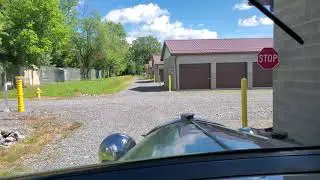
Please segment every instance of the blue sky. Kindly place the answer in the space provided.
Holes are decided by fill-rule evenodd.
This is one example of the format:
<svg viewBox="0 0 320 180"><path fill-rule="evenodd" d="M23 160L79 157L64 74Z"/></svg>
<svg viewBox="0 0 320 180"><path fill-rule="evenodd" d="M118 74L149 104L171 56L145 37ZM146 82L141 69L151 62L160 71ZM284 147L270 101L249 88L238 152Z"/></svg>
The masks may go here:
<svg viewBox="0 0 320 180"><path fill-rule="evenodd" d="M127 31L129 42L140 36L152 35L156 37L161 41L165 39L181 39L204 38L232 38L255 37L273 37L273 23L255 8L247 5L247 1L243 0L85 0L81 2L86 4L88 8L88 12L96 10L103 16L105 20L122 23Z"/></svg>

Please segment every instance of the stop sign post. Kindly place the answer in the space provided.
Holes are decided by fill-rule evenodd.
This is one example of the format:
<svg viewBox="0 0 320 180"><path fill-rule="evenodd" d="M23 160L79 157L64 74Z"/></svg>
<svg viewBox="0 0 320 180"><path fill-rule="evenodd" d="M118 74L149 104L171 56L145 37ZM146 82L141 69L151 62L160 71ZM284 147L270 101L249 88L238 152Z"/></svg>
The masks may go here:
<svg viewBox="0 0 320 180"><path fill-rule="evenodd" d="M279 59L279 57L277 51L273 48L263 48L258 55L258 63L262 69L267 70L271 70L278 66L280 62Z"/></svg>

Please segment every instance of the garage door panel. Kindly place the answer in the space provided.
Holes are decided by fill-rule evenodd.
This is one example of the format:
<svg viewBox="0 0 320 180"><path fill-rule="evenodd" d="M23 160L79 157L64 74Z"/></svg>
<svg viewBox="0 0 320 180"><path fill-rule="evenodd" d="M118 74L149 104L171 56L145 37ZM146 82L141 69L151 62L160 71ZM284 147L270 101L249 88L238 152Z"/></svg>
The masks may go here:
<svg viewBox="0 0 320 180"><path fill-rule="evenodd" d="M272 87L273 83L273 71L271 70L265 70L260 67L255 61L253 64L253 87Z"/></svg>
<svg viewBox="0 0 320 180"><path fill-rule="evenodd" d="M245 62L241 62L237 63L217 63L216 66L216 87L219 88L240 88L241 86L241 79L243 78L247 78L247 63Z"/></svg>
<svg viewBox="0 0 320 180"><path fill-rule="evenodd" d="M210 89L210 76L211 72L210 69L210 65L209 63L205 63L203 64L180 64L179 67L179 75L180 89Z"/></svg>

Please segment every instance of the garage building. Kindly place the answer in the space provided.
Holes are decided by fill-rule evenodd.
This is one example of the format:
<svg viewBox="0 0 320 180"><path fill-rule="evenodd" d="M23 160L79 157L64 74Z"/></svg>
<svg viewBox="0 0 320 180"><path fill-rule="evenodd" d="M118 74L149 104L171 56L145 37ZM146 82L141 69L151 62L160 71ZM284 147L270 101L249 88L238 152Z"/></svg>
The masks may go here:
<svg viewBox="0 0 320 180"><path fill-rule="evenodd" d="M145 71L150 79L153 78L154 74L153 69L153 64L152 66L153 63L151 59L150 59L146 65L145 63L145 70L147 71Z"/></svg>
<svg viewBox="0 0 320 180"><path fill-rule="evenodd" d="M262 70L257 63L257 56L263 47L273 47L273 38L244 38L242 39L203 39L181 40L168 40L164 41L161 57L161 60L164 61L164 83L167 88L168 86L168 75L170 74L172 78L172 90L189 89L206 89L229 88L240 88L240 80L244 77L248 79L248 87L272 87L272 71L268 70Z"/></svg>
<svg viewBox="0 0 320 180"><path fill-rule="evenodd" d="M163 82L164 78L164 62L160 60L161 58L161 56L159 55L153 55L152 54L150 62L151 61L152 62L153 72L155 77L155 81L158 82Z"/></svg>

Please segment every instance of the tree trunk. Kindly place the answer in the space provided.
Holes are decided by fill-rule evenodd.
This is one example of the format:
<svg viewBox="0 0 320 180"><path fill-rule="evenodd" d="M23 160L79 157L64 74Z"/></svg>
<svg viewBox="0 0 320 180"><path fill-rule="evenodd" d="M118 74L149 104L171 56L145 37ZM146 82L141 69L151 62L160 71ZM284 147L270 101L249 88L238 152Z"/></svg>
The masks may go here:
<svg viewBox="0 0 320 180"><path fill-rule="evenodd" d="M92 79L91 78L90 74L88 73L90 73L90 69L88 67L86 70L87 81L88 80Z"/></svg>

